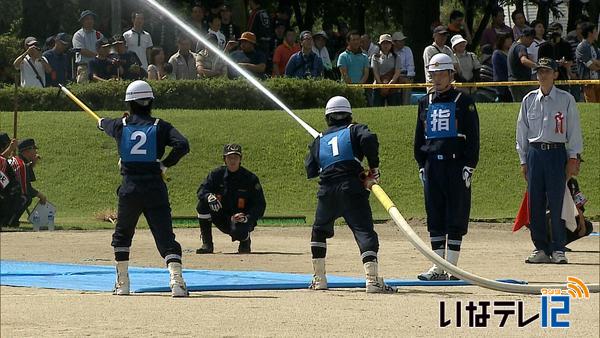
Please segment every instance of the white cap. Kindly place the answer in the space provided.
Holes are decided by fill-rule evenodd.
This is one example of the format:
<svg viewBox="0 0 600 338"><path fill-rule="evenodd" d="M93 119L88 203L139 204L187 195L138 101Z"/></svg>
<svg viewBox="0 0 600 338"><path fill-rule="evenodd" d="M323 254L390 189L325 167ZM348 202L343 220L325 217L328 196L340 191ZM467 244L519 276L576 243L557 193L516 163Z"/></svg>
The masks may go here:
<svg viewBox="0 0 600 338"><path fill-rule="evenodd" d="M450 70L454 71L454 67L452 59L446 54L442 53L438 53L431 58L427 66L427 70L430 72L435 72L439 71Z"/></svg>
<svg viewBox="0 0 600 338"><path fill-rule="evenodd" d="M332 113L343 112L349 113L352 114L351 106L349 100L342 96L335 96L330 99L327 103L325 112L325 116L326 116Z"/></svg>
<svg viewBox="0 0 600 338"><path fill-rule="evenodd" d="M392 38L392 40L397 41L405 40L407 37L400 31L393 33Z"/></svg>
<svg viewBox="0 0 600 338"><path fill-rule="evenodd" d="M153 90L147 82L141 80L137 80L128 85L126 90L125 101L126 102L143 99L154 99Z"/></svg>
<svg viewBox="0 0 600 338"><path fill-rule="evenodd" d="M458 35L454 35L451 39L451 45L453 49L457 44L464 42L467 42L459 33Z"/></svg>

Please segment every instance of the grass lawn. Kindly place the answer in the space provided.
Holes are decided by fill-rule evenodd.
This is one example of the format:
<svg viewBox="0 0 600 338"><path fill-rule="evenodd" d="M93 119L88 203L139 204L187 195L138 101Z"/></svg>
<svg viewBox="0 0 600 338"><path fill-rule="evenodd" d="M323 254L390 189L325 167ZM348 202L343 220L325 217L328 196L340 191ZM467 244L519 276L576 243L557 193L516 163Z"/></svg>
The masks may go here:
<svg viewBox="0 0 600 338"><path fill-rule="evenodd" d="M221 157L222 145L229 142L241 143L244 148L243 165L258 175L264 187L268 206L267 215L305 215L311 223L315 206L316 180L306 180L303 163L311 137L283 111L179 110L157 110L154 115L169 121L188 137L191 145L191 152L177 166L168 170L170 195L174 216L195 215L196 189L210 170L222 163ZM117 206L115 192L120 180L117 167L118 156L115 142L95 128L94 121L83 112L19 112L19 133L20 138L31 137L36 139L43 160L36 169L37 182L33 185L48 196L58 209L56 222L62 226L92 228L112 225L95 221L94 214ZM481 147L480 162L474 176L472 218L513 218L525 188L525 182L520 176L518 158L515 149L515 125L519 104L479 104L478 108L481 122ZM416 110L415 106L384 109L356 109L354 116L358 122L365 123L380 137L382 186L391 197L405 217L424 217L423 195L412 150ZM600 106L591 104L580 104L585 149L581 175L579 179L582 190L589 200L586 214L597 216L600 212L600 151ZM321 130L325 128L321 110L302 110L295 112L316 129ZM12 133L12 112L0 112L0 129ZM387 214L373 197L372 202L375 218L385 218ZM98 111L99 115L106 117L120 117L121 112Z"/></svg>

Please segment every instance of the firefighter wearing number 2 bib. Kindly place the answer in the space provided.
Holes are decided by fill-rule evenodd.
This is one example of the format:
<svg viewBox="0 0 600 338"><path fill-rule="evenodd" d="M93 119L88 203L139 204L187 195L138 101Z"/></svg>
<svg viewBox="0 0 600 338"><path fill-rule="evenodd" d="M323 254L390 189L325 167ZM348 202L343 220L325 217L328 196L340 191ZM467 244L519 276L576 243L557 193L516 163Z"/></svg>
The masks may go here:
<svg viewBox="0 0 600 338"><path fill-rule="evenodd" d="M396 291L385 284L382 278L378 276L377 254L379 247L378 237L374 229L369 199L369 184L376 183L379 178L379 144L376 135L370 132L366 125L352 123L352 110L349 102L345 97L335 96L327 102L325 116L329 128L316 138L310 147L310 151L306 158L305 163L308 178L320 177L316 214L311 237L311 248L314 273L310 288L316 290L327 290L325 262L327 248L326 239L334 236L334 221L342 216L353 233L359 248L366 275L366 291L370 293L387 293ZM370 167L367 181L360 180L363 170L361 162L365 156Z"/></svg>
<svg viewBox="0 0 600 338"><path fill-rule="evenodd" d="M479 122L478 115L473 99L455 89L451 84L454 71L452 59L445 54L436 54L430 61L427 68L433 79L433 87L428 94L419 100L417 121L414 142L414 155L419 167L419 176L424 187L425 205L427 216L427 224L432 250L453 265L457 265L463 236L467 233L471 202L471 180L479 158ZM434 264L428 271L417 276L420 280L447 280L456 278L447 274L442 268Z"/></svg>
<svg viewBox="0 0 600 338"><path fill-rule="evenodd" d="M176 241L172 226L171 212L167 187L162 177L167 168L175 165L185 155L189 152L189 142L172 125L165 121L151 116L151 108L154 97L152 89L145 81L134 81L127 87L125 99L129 106L129 115L119 119L99 119L98 128L116 140L120 157L120 170L123 177L122 182L117 191L118 197L118 218L112 240L117 270L117 279L114 292L117 295L129 295L129 282L128 269L129 253L137 222L141 214L145 216L156 243L158 249L170 272L170 285L173 297L184 297L189 294L182 276L182 250L180 244ZM171 152L163 159L166 146L172 147Z"/></svg>

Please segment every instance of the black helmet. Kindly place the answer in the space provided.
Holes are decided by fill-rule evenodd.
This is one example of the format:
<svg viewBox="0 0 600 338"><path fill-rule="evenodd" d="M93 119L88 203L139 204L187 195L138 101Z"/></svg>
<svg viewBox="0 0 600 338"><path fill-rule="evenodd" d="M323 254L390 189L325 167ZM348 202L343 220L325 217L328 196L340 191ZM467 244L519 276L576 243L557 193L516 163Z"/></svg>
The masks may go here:
<svg viewBox="0 0 600 338"><path fill-rule="evenodd" d="M242 154L242 149L241 145L232 143L233 144L226 144L224 147L223 152L223 156L226 156L232 154L238 154L241 158Z"/></svg>

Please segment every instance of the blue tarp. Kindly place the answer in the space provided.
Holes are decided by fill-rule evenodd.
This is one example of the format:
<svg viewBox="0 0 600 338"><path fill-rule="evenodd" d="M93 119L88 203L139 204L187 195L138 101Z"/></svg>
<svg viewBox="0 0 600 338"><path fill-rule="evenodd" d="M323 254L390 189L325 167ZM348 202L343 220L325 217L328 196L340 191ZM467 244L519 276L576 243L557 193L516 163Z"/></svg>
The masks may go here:
<svg viewBox="0 0 600 338"><path fill-rule="evenodd" d="M82 265L0 260L0 285L88 291L112 291L115 279L115 266ZM312 276L308 274L299 274L257 271L233 271L184 269L183 274L189 290L194 291L255 290L303 289L308 287ZM138 293L145 292L169 292L169 275L166 268L150 268L130 267L129 271L131 283L131 290ZM387 283L394 286L462 286L470 284L463 281L440 281L430 282L415 280L395 280L389 279ZM365 279L328 275L328 287L333 288L360 288L365 286ZM524 284L527 282L515 280L501 280L510 283Z"/></svg>

